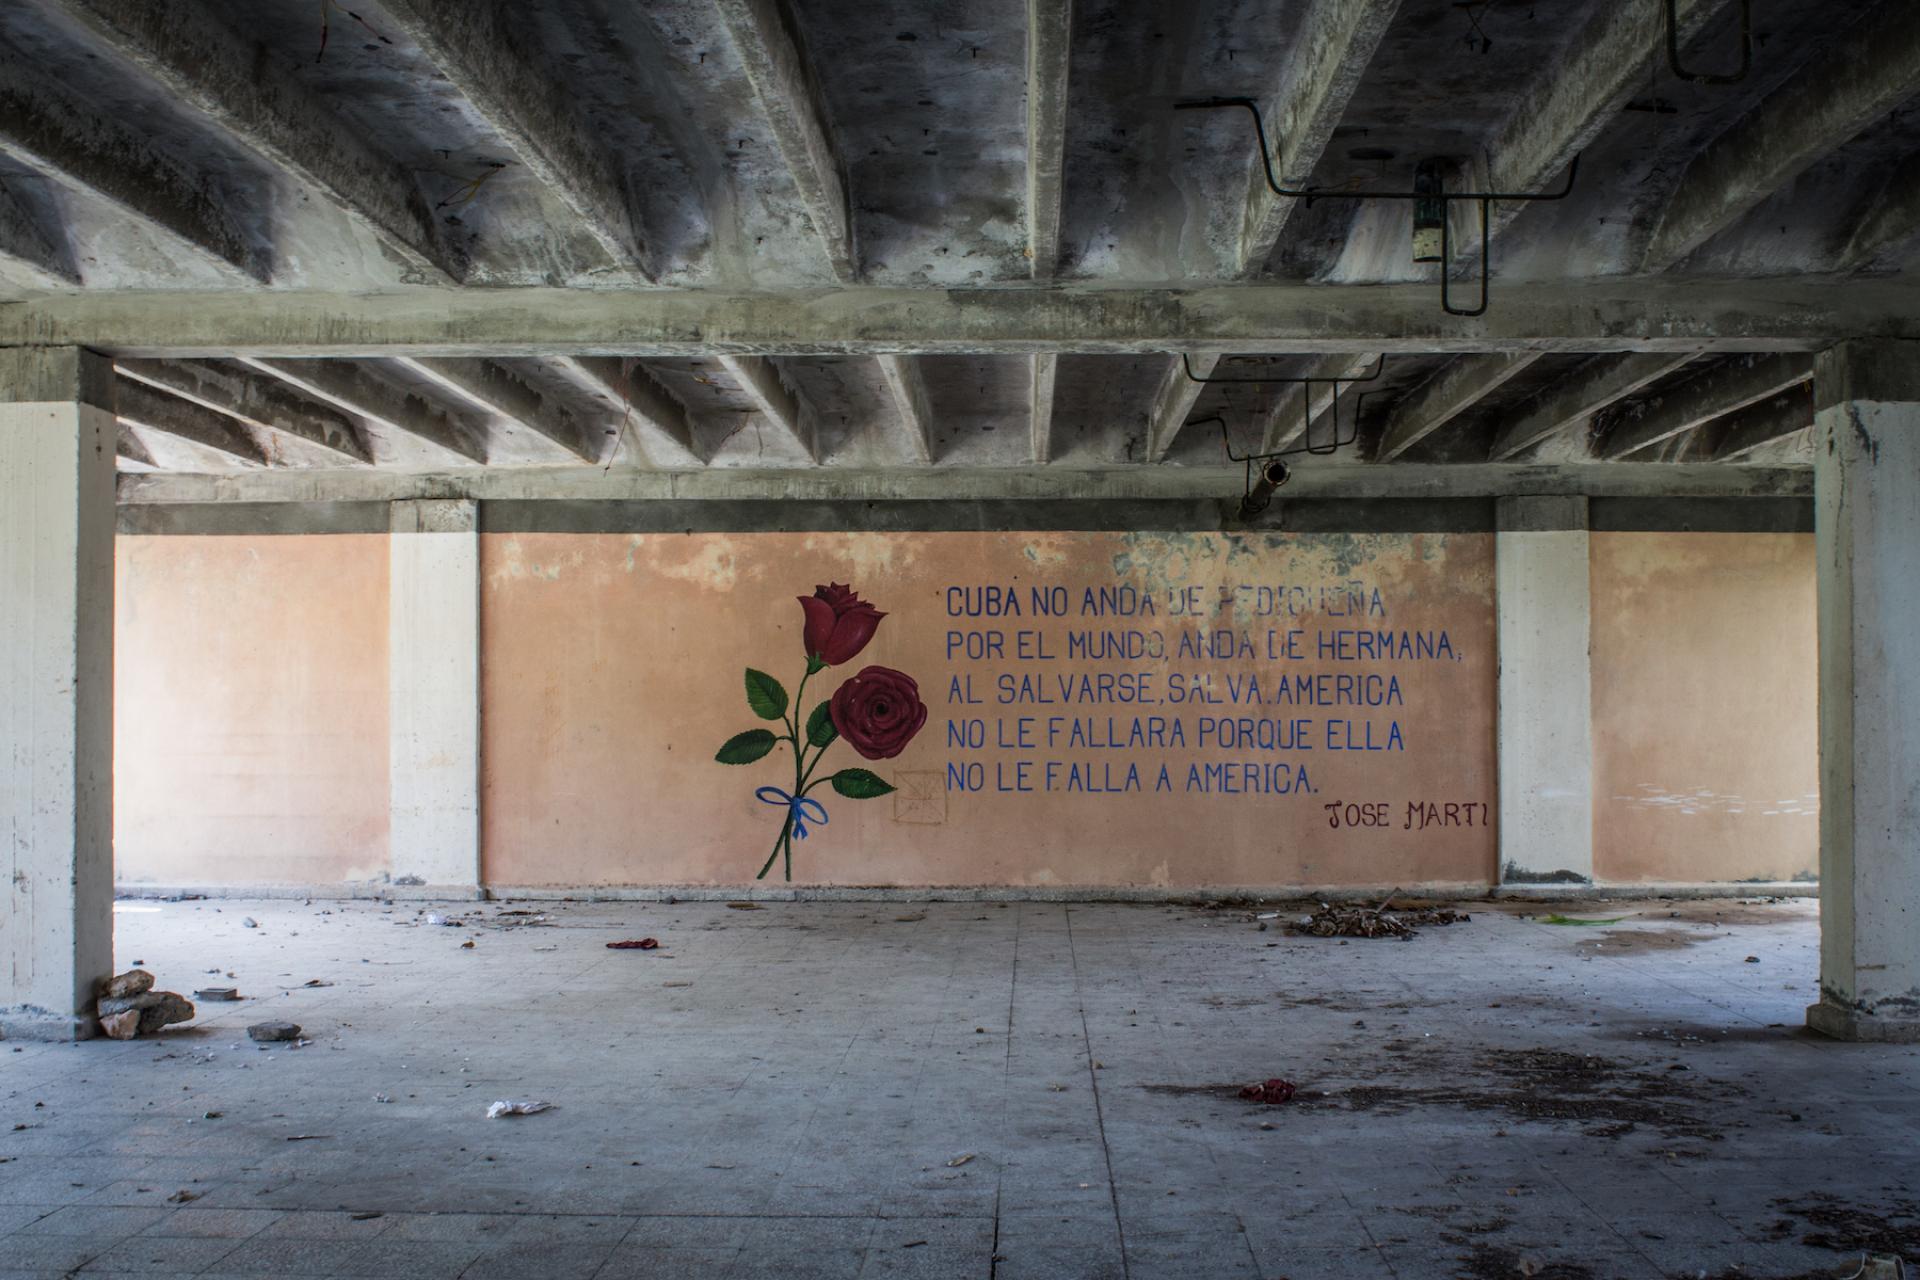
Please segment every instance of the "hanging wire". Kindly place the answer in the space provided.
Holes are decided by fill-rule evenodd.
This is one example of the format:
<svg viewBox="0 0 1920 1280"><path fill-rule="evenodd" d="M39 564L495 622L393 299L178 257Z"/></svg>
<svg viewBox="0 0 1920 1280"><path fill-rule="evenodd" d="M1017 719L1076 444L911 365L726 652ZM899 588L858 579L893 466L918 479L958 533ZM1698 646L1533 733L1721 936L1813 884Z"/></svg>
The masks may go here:
<svg viewBox="0 0 1920 1280"><path fill-rule="evenodd" d="M489 165L486 171L465 183L452 194L435 205L436 211L444 208L461 206L469 203L477 197L485 183L507 166L507 162L485 162Z"/></svg>
<svg viewBox="0 0 1920 1280"><path fill-rule="evenodd" d="M1278 197L1305 200L1309 207L1315 199L1392 200L1441 203L1449 214L1453 201L1477 202L1480 212L1479 302L1475 307L1455 307L1450 288L1452 257L1451 216L1441 217L1442 240L1440 273L1442 309L1449 314L1468 318L1485 314L1489 303L1490 206L1496 202L1547 202L1565 199L1572 191L1579 167L1578 154L1569 163L1563 189L1551 193L1416 191L1408 192L1352 191L1334 187L1287 188L1275 178L1263 121L1256 99L1223 97L1172 104L1175 110L1245 109L1252 118L1267 188Z"/></svg>
<svg viewBox="0 0 1920 1280"><path fill-rule="evenodd" d="M366 31L371 36L382 44L393 45L392 41L375 29L358 14L339 5L337 0L320 0L320 20L321 26L319 47L315 61L317 63L323 60L327 49L330 32L330 12L337 8Z"/></svg>
<svg viewBox="0 0 1920 1280"><path fill-rule="evenodd" d="M1753 49L1751 0L1741 0L1741 29L1740 42L1741 58L1737 70L1731 73L1704 73L1691 71L1682 66L1680 58L1678 0L1664 0L1667 58L1672 73L1680 79L1695 83L1718 85L1730 85L1744 80L1751 70Z"/></svg>
<svg viewBox="0 0 1920 1280"><path fill-rule="evenodd" d="M1332 377L1206 378L1194 376L1188 358L1183 354L1183 370L1189 379L1198 383L1252 384L1257 383L1302 385L1302 443L1287 448L1238 454L1234 452L1229 425L1224 415L1216 414L1190 421L1189 426L1218 423L1227 458L1243 463L1244 479L1240 516L1245 519L1258 514L1268 506L1272 491L1285 481L1290 470L1281 462L1276 476L1274 466L1279 460L1299 455L1328 456L1357 441L1365 398L1382 390L1376 387L1349 397L1354 402L1348 431L1343 436L1339 422L1342 386L1375 381L1383 375L1387 357L1382 353L1371 371L1363 375ZM1314 442L1311 407L1313 384L1327 384L1333 386L1333 400L1325 417L1331 424L1331 438ZM1256 464L1262 464L1258 469L1261 479L1256 481Z"/></svg>

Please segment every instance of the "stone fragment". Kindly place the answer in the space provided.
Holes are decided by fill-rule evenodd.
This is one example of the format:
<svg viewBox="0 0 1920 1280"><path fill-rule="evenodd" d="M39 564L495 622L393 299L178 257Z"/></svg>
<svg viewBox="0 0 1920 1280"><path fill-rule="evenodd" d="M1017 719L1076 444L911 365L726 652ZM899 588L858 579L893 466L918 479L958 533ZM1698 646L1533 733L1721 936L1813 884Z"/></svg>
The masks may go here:
<svg viewBox="0 0 1920 1280"><path fill-rule="evenodd" d="M190 1020L195 1016L195 1007L191 1002L176 993L168 992L153 993L159 997L157 1001L141 1010L139 1016L139 1030L141 1034L151 1034L169 1025Z"/></svg>
<svg viewBox="0 0 1920 1280"><path fill-rule="evenodd" d="M207 987L195 991L194 996L197 1001L228 1002L235 1001L240 998L236 988L228 987Z"/></svg>
<svg viewBox="0 0 1920 1280"><path fill-rule="evenodd" d="M129 1009L121 1012L102 1016L99 1020L102 1030L108 1037L118 1040L129 1040L136 1037L139 1032L140 1010Z"/></svg>
<svg viewBox="0 0 1920 1280"><path fill-rule="evenodd" d="M102 1017L129 1011L141 1011L159 1004L163 994L151 991L115 998L101 998L96 1005L97 1014Z"/></svg>
<svg viewBox="0 0 1920 1280"><path fill-rule="evenodd" d="M137 968L111 978L105 985L101 992L103 998L118 999L142 994L152 989L155 981L154 974Z"/></svg>
<svg viewBox="0 0 1920 1280"><path fill-rule="evenodd" d="M280 1042L296 1040L300 1035L301 1027L297 1024L281 1021L271 1021L250 1025L247 1030L249 1037L256 1042Z"/></svg>

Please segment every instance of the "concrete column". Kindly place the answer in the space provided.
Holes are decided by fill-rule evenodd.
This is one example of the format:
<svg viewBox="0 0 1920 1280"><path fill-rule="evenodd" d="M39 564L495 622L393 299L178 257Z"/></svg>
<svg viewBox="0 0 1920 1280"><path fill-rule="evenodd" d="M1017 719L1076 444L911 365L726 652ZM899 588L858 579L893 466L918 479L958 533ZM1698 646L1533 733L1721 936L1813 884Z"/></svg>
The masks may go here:
<svg viewBox="0 0 1920 1280"><path fill-rule="evenodd" d="M390 512L390 741L391 851L395 881L428 886L455 896L477 896L480 882L479 734L479 564L476 503L469 500L394 501Z"/></svg>
<svg viewBox="0 0 1920 1280"><path fill-rule="evenodd" d="M98 982L112 973L112 680L116 421L111 409L112 371L103 358L71 348L0 351L0 638L0 871L5 883L0 925L0 1032L11 1038L84 1038L96 1030L89 1009Z"/></svg>
<svg viewBox="0 0 1920 1280"><path fill-rule="evenodd" d="M1821 1001L1807 1010L1808 1025L1831 1036L1853 1040L1920 1041L1920 343L1845 344L1820 355L1816 367L1815 456L1821 770Z"/></svg>
<svg viewBox="0 0 1920 1280"><path fill-rule="evenodd" d="M1499 881L1503 886L1589 883L1593 879L1589 552L1587 502L1582 497L1522 497L1497 500L1496 579L1498 648Z"/></svg>

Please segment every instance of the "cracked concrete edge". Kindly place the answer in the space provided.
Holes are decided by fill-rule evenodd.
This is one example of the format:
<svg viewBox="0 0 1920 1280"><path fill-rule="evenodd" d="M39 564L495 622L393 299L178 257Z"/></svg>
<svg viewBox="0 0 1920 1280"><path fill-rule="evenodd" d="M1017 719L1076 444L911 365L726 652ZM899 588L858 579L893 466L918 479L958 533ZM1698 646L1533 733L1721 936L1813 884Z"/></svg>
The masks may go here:
<svg viewBox="0 0 1920 1280"><path fill-rule="evenodd" d="M658 902L668 901L877 902L1201 903L1240 898L1270 901L1377 901L1391 890L1397 897L1492 901L1515 898L1542 902L1661 898L1816 897L1819 885L1802 882L1703 882L1496 886L1481 882L1447 881L1398 886L1225 885L1208 888L1137 886L891 886L780 885L532 886L489 884L478 886L406 886L376 883L353 884L117 885L116 900L163 900L198 897L205 900L322 900Z"/></svg>

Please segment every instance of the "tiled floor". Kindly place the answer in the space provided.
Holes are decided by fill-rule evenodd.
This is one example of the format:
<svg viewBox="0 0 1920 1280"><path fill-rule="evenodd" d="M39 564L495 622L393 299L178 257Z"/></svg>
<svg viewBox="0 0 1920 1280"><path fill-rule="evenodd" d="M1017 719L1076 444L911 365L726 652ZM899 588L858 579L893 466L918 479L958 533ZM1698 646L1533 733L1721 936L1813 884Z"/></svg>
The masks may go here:
<svg viewBox="0 0 1920 1280"><path fill-rule="evenodd" d="M1549 926L1508 906L1407 942L1295 939L1240 912L1142 905L850 904L486 904L444 928L413 905L205 902L121 904L117 950L174 989L237 984L250 1000L202 1006L195 1025L131 1043L0 1045L0 1276L109 1275L690 1278L695 1277L1122 1277L1619 1277L1847 1275L1865 1248L1919 1240L1920 1050L1823 1042L1799 1029L1815 987L1817 929L1812 904L1620 903L1578 914L1633 915L1619 928ZM1238 1101L1231 1086L1275 1074L1300 1082L1302 1097L1278 1108ZM271 1016L303 1024L305 1047L254 1047L241 1028ZM533 1096L557 1104L546 1114L487 1121L488 1102ZM610 939L657 935L660 952L606 950Z"/></svg>

